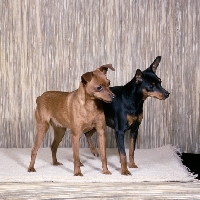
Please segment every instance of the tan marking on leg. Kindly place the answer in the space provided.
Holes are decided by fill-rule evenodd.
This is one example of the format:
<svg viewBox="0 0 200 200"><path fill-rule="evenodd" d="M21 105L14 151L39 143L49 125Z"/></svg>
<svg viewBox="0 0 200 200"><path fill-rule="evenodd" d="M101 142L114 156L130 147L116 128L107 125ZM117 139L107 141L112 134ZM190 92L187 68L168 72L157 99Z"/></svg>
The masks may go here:
<svg viewBox="0 0 200 200"><path fill-rule="evenodd" d="M124 175L131 175L131 174L128 169L127 166L126 156L120 153L120 157L121 167L121 174Z"/></svg>
<svg viewBox="0 0 200 200"><path fill-rule="evenodd" d="M138 168L136 164L135 166L134 157L134 140L131 136L129 146L129 158L130 166L128 167L133 168Z"/></svg>

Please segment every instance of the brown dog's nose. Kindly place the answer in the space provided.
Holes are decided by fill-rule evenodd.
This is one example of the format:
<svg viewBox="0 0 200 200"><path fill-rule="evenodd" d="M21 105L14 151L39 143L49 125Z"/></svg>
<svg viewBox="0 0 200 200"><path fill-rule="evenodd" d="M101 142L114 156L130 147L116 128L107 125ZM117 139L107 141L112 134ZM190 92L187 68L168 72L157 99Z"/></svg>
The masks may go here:
<svg viewBox="0 0 200 200"><path fill-rule="evenodd" d="M115 94L111 94L111 99L114 99L115 98Z"/></svg>

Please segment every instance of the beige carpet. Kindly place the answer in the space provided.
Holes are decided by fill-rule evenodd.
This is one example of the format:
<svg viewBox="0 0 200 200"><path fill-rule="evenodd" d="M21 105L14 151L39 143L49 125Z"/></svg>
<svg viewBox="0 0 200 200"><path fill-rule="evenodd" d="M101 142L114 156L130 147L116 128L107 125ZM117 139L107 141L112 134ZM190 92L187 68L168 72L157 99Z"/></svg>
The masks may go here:
<svg viewBox="0 0 200 200"><path fill-rule="evenodd" d="M107 149L108 168L112 173L112 175L106 175L102 174L100 157L95 157L91 154L89 149L85 148L80 149L80 159L84 165L81 169L84 176L82 177L77 177L73 176L73 163L72 148L59 148L57 155L58 161L63 162L62 166L52 166L51 152L49 148L41 148L39 149L35 164L36 172L28 173L27 170L30 160L31 149L10 149L0 148L0 182L44 182L48 181L57 182L140 182L147 181L154 182L173 181L186 182L195 180L195 176L188 171L186 167L182 165L180 158L176 155L177 149L169 145L167 145L162 147L153 149L136 149L135 154L135 161L138 166L136 169L129 169L133 176L124 176L120 174L120 164L117 149Z"/></svg>

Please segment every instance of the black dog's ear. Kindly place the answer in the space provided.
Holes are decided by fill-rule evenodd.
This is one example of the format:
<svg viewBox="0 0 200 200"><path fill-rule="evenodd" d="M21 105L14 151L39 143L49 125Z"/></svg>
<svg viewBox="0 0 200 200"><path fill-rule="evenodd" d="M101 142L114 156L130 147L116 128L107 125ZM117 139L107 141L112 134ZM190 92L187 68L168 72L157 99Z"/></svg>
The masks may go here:
<svg viewBox="0 0 200 200"><path fill-rule="evenodd" d="M161 56L157 56L153 63L150 65L150 69L155 73L156 73L157 67L158 67L161 60Z"/></svg>
<svg viewBox="0 0 200 200"><path fill-rule="evenodd" d="M88 72L84 74L81 76L81 81L84 85L85 84L90 81L91 81L93 74L92 72Z"/></svg>
<svg viewBox="0 0 200 200"><path fill-rule="evenodd" d="M112 71L116 71L115 70L112 66L112 64L108 64L104 65L100 67L99 66L99 70L103 72L105 75L107 73L108 69L108 68L112 70Z"/></svg>
<svg viewBox="0 0 200 200"><path fill-rule="evenodd" d="M136 70L135 79L135 83L137 84L142 82L143 80L143 74L141 70L139 69Z"/></svg>

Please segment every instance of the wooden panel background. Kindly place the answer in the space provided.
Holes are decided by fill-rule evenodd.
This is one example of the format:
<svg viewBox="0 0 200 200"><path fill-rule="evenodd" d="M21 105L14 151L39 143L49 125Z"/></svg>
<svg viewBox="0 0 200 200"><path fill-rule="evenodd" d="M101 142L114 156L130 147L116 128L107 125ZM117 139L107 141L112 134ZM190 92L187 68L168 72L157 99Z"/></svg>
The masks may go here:
<svg viewBox="0 0 200 200"><path fill-rule="evenodd" d="M72 91L78 87L81 75L87 71L91 71L104 63L112 63L116 70L115 72L108 71L108 76L111 81L111 85L123 85L133 77L137 68L144 69L148 67L157 55L161 55L162 59L157 75L162 78L163 87L170 91L170 98L164 101L149 99L145 102L144 111L144 117L139 133L137 148L152 148L170 144L180 147L181 151L196 153L200 153L199 137L200 131L200 85L199 81L200 75L200 45L199 41L200 35L200 0L194 0L72 0L0 0L0 112L0 147L4 148L27 147L32 147L34 139L34 110L36 97L48 90L55 90ZM116 147L114 132L107 128L107 147ZM67 133L60 146L65 147L71 147L70 133ZM45 147L50 146L53 136L51 128L42 146ZM88 147L84 137L81 140L81 147ZM96 144L97 135L93 137ZM126 133L126 143L129 137Z"/></svg>

